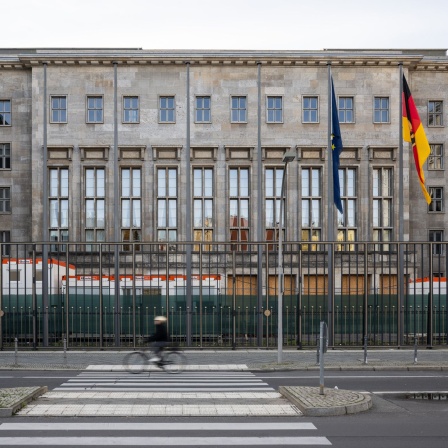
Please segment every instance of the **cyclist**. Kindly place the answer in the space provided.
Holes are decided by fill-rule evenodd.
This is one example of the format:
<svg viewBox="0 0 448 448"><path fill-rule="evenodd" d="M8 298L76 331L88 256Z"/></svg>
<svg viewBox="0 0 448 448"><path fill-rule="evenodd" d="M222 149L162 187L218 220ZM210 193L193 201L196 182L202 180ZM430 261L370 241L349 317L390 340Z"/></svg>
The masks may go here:
<svg viewBox="0 0 448 448"><path fill-rule="evenodd" d="M162 316L157 316L154 318L155 330L154 334L148 337L147 341L152 343L151 345L155 347L154 357L150 359L151 362L155 362L160 366L163 358L162 353L163 349L168 345L170 340L167 327L167 321L166 317Z"/></svg>

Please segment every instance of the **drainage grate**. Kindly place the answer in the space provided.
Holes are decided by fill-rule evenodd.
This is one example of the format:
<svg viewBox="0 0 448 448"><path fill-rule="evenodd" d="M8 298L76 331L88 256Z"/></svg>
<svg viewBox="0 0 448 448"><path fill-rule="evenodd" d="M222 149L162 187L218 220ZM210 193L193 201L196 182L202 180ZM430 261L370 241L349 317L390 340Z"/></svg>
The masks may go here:
<svg viewBox="0 0 448 448"><path fill-rule="evenodd" d="M448 400L448 392L426 392L424 393L410 393L406 394L406 399L425 400Z"/></svg>

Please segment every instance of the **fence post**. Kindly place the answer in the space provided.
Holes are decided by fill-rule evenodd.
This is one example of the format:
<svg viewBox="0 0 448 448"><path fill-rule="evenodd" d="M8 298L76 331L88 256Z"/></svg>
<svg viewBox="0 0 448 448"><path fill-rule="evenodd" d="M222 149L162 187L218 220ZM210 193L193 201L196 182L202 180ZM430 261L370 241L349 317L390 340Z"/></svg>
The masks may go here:
<svg viewBox="0 0 448 448"><path fill-rule="evenodd" d="M15 365L17 365L18 357L18 339L17 336L14 340L15 346Z"/></svg>
<svg viewBox="0 0 448 448"><path fill-rule="evenodd" d="M65 337L63 341L64 356L64 360L66 360L66 356L67 344L67 340Z"/></svg>
<svg viewBox="0 0 448 448"><path fill-rule="evenodd" d="M364 364L367 364L368 363L367 358L367 335L365 335L364 338Z"/></svg>
<svg viewBox="0 0 448 448"><path fill-rule="evenodd" d="M316 340L316 345L317 349L316 356L316 365L319 365L320 359L320 337L317 337Z"/></svg>
<svg viewBox="0 0 448 448"><path fill-rule="evenodd" d="M418 341L418 337L415 337L414 340L414 364L417 364L417 353Z"/></svg>

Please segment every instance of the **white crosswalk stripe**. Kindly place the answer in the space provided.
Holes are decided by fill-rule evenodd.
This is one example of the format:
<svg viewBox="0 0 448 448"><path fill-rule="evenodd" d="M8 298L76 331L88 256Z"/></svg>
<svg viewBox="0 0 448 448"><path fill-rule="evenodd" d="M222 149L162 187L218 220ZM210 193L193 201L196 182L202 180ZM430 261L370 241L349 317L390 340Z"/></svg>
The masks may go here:
<svg viewBox="0 0 448 448"><path fill-rule="evenodd" d="M55 422L27 423L6 423L0 424L0 446L125 446L235 446L299 446L304 445L311 446L328 446L332 444L326 437L312 435L318 429L311 423L265 421L267 422L228 422L224 423L214 422L184 422L166 423L87 423ZM41 436L44 430L46 436Z"/></svg>

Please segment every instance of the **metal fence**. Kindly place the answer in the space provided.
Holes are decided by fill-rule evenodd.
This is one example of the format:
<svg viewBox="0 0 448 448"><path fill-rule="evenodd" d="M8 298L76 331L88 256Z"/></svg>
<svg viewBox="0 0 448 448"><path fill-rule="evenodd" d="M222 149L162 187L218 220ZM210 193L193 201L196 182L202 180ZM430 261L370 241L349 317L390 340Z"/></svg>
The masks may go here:
<svg viewBox="0 0 448 448"><path fill-rule="evenodd" d="M417 343L429 346L447 344L448 314L445 274L447 270L446 245L442 243L283 243L282 268L279 273L278 244L274 243L194 243L130 243L124 244L94 243L10 244L2 246L2 269L0 274L1 348L13 347L16 339L20 348L63 347L64 339L69 347L101 348L136 347L143 343L143 338L154 331L153 319L157 315L166 315L171 338L184 347L277 347L280 299L283 346L300 348L315 347L321 321L328 322L330 346L361 347L367 337L368 346L402 346Z"/></svg>

